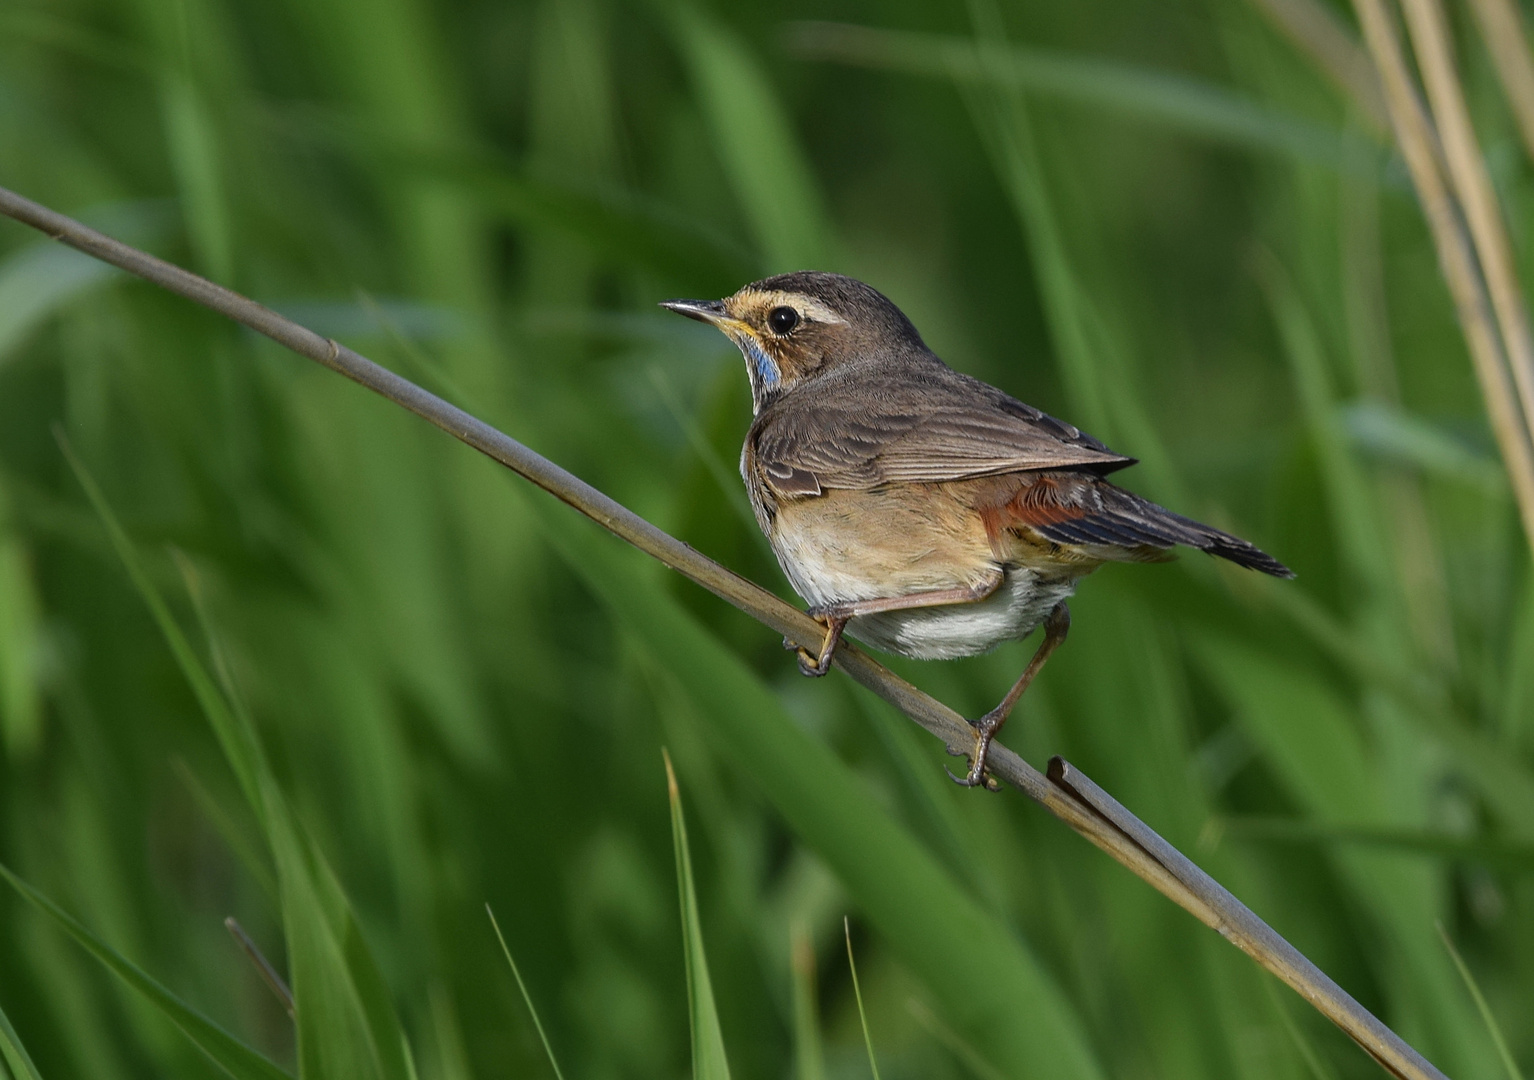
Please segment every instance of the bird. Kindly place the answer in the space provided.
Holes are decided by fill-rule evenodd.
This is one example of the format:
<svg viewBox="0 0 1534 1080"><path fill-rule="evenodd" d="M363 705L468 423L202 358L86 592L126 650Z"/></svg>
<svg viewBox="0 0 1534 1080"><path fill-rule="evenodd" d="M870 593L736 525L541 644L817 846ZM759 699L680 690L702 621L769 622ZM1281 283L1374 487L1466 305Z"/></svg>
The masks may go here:
<svg viewBox="0 0 1534 1080"><path fill-rule="evenodd" d="M1243 539L1184 517L1108 481L1107 476L1136 463L1082 431L942 362L909 319L888 297L857 279L829 272L799 271L752 282L722 300L667 300L660 306L717 328L737 346L744 359L754 409L739 463L755 517L790 583L826 631L816 652L785 640L806 676L826 675L843 634L888 653L920 659L949 659L979 654L1044 627L1043 639L1023 672L996 707L972 723L975 742L967 772L952 778L965 787L998 787L986 769L990 747L1016 705L1070 629L1069 600L1081 579L1106 562L1165 562L1181 544L1279 578L1295 576L1286 566Z"/></svg>

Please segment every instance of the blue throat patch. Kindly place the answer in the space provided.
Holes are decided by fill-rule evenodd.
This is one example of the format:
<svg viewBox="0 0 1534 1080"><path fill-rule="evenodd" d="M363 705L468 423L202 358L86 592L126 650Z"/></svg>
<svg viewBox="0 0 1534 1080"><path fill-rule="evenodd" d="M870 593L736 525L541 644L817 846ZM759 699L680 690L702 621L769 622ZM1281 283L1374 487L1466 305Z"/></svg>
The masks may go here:
<svg viewBox="0 0 1534 1080"><path fill-rule="evenodd" d="M778 367L756 342L746 338L743 343L743 347L748 359L754 367L759 382L763 389L770 389L777 384L780 378L780 373Z"/></svg>

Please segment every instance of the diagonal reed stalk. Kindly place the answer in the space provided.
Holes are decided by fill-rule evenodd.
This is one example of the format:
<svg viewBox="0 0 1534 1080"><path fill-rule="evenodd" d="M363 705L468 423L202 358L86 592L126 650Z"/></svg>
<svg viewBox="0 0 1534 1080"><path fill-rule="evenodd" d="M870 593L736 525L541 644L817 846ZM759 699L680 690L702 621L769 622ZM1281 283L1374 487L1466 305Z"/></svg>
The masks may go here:
<svg viewBox="0 0 1534 1080"><path fill-rule="evenodd" d="M1475 16L1483 40L1491 56L1497 75L1519 127L1526 153L1534 161L1534 58L1529 48L1523 19L1513 0L1471 0L1470 7Z"/></svg>
<svg viewBox="0 0 1534 1080"><path fill-rule="evenodd" d="M1381 79L1394 131L1418 193L1456 307L1491 422L1518 504L1527 540L1534 545L1534 351L1534 340L1505 225L1471 123L1453 57L1448 28L1439 0L1403 0L1412 39L1432 108L1431 115L1423 102L1385 0L1353 0Z"/></svg>
<svg viewBox="0 0 1534 1080"><path fill-rule="evenodd" d="M345 376L418 415L569 504L605 528L795 642L814 648L824 635L822 626L759 586L694 550L524 445L350 349L321 336L232 291L100 233L43 206L0 187L0 212L76 249L197 302ZM1445 1080L1440 1072L1194 863L1062 758L1052 758L1046 775L1000 745L993 747L988 761L993 774L1015 787L1221 935L1283 981L1351 1037L1391 1075L1408 1080ZM844 641L834 655L837 666L941 740L956 754L971 750L974 731L966 720Z"/></svg>

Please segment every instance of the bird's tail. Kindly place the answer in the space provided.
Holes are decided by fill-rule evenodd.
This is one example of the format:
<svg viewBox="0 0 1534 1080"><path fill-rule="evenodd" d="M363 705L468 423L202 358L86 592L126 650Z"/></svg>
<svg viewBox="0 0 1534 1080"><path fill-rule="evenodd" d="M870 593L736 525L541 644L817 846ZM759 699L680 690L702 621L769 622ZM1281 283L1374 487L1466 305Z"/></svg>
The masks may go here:
<svg viewBox="0 0 1534 1080"><path fill-rule="evenodd" d="M1103 552L1129 548L1120 558L1149 559L1179 544L1193 547L1246 567L1280 578L1294 578L1292 570L1247 541L1175 513L1105 481L1097 480L1088 491L1079 491L1049 511L1039 505L1024 518L1032 530L1057 543L1085 546Z"/></svg>

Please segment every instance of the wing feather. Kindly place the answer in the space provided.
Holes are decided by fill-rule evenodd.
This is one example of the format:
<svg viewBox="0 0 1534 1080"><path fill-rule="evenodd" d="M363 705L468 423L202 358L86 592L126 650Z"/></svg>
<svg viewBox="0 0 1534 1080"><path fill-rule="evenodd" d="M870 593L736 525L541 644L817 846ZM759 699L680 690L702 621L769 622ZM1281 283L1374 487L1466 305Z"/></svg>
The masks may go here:
<svg viewBox="0 0 1534 1080"><path fill-rule="evenodd" d="M880 386L856 395L828 393L814 400L794 399L791 408L770 408L762 413L752 432L757 455L775 489L774 470L812 472L820 488L866 490L890 483L930 483L1045 469L1080 468L1101 474L1132 464L1134 459L1115 454L1096 439L981 382L945 369L947 378L910 385ZM804 493L784 490L784 496Z"/></svg>

